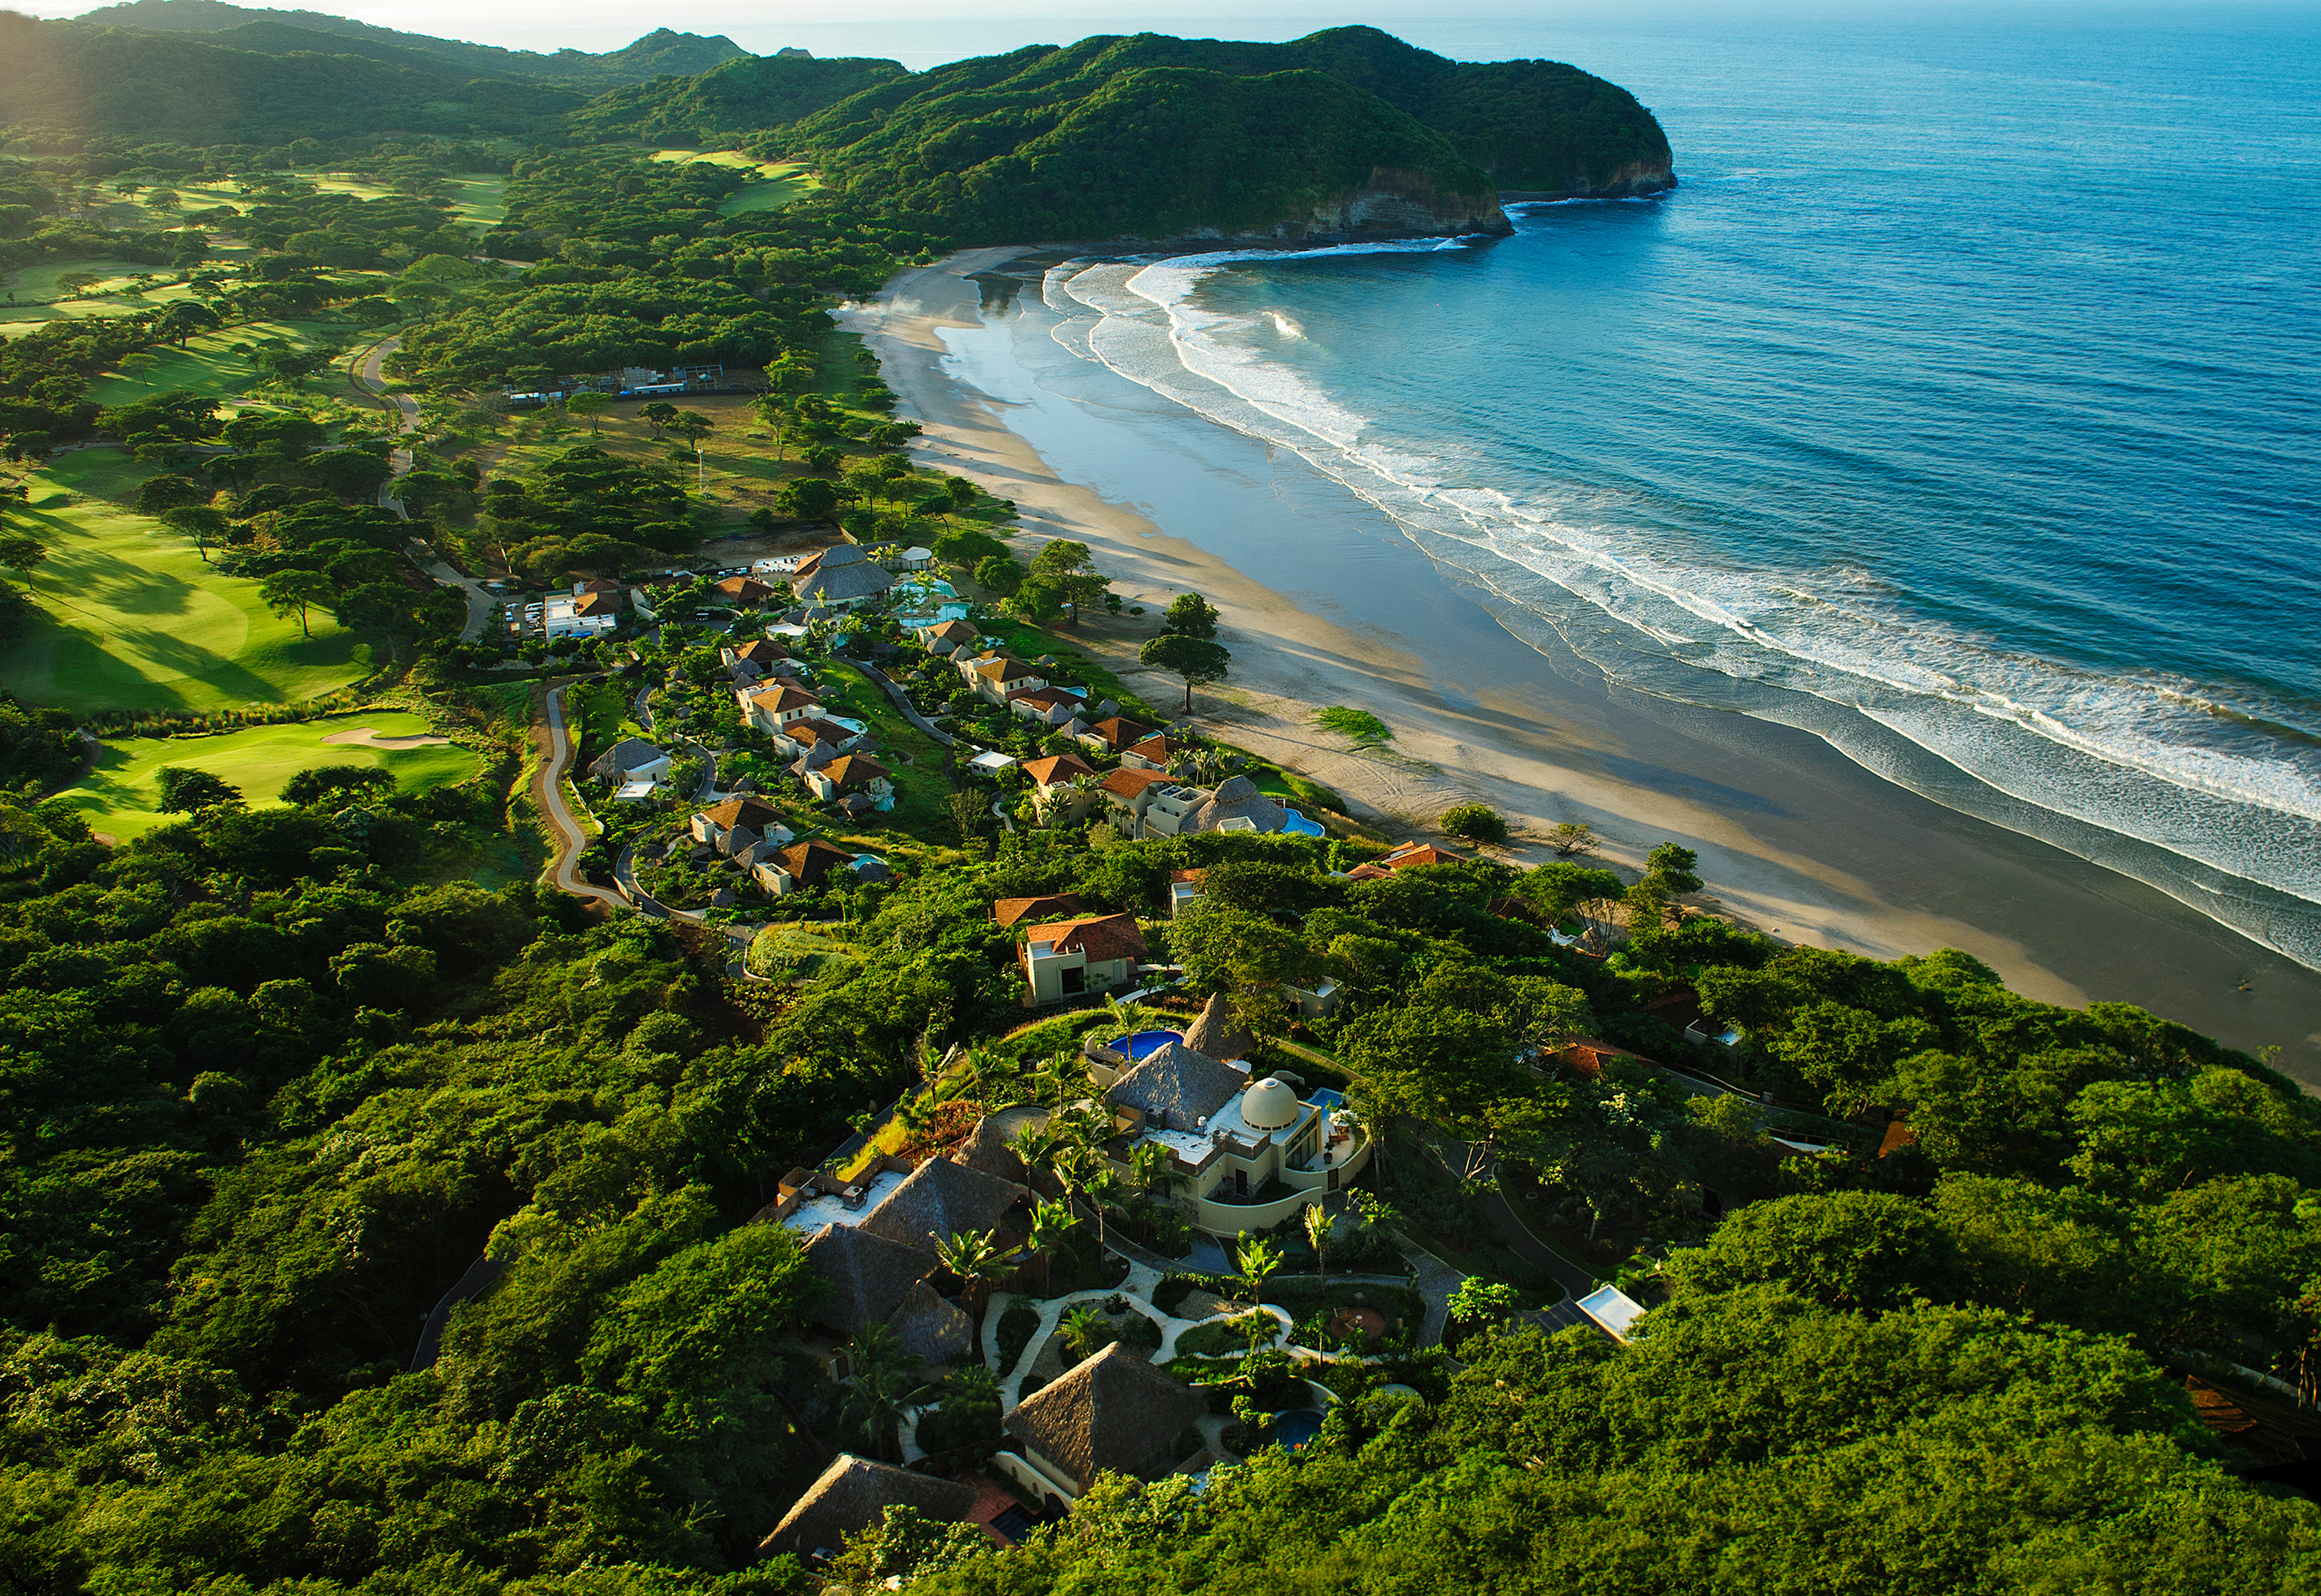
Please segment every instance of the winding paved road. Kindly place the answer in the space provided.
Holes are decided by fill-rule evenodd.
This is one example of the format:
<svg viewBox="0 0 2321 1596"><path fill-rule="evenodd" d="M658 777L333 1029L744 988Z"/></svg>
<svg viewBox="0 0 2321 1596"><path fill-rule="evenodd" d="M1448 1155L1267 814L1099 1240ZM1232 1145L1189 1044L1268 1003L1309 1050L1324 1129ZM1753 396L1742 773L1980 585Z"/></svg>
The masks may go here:
<svg viewBox="0 0 2321 1596"><path fill-rule="evenodd" d="M614 909L627 907L620 895L581 880L574 867L576 856L587 847L587 835L567 805L561 792L561 778L573 752L564 720L562 700L564 683L549 690L545 701L548 747L535 772L534 789L558 836L559 849L550 879L559 889L573 896L597 900Z"/></svg>
<svg viewBox="0 0 2321 1596"><path fill-rule="evenodd" d="M463 642L477 642L497 613L501 601L478 583L441 561L432 559L432 551L420 540L413 539L413 552L429 575L440 584L462 588L469 613L460 635ZM409 395L387 392L383 369L385 359L400 348L400 334L388 337L367 351L355 364L352 374L356 383L381 403L393 406L398 416L398 435L406 436L418 431L421 407ZM399 497L393 491L394 481L412 470L415 458L408 446L396 448L390 457L393 477L379 491L378 503L408 520L408 515Z"/></svg>

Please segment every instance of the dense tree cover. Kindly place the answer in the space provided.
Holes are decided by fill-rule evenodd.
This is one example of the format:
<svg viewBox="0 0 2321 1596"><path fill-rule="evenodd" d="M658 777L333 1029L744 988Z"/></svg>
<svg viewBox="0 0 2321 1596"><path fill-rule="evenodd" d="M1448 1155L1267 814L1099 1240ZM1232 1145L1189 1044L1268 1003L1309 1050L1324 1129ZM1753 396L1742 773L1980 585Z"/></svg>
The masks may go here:
<svg viewBox="0 0 2321 1596"><path fill-rule="evenodd" d="M84 753L70 714L62 710L28 707L12 698L0 694L0 785L18 791L39 790L61 781L77 770Z"/></svg>
<svg viewBox="0 0 2321 1596"><path fill-rule="evenodd" d="M306 50L278 54L296 31L264 23L256 50L195 35L156 33L0 14L0 123L49 132L179 138L205 141L334 136L396 127L439 132L518 133L581 105L585 96L572 90L513 78L469 78L457 71L337 53L318 35Z"/></svg>
<svg viewBox="0 0 2321 1596"><path fill-rule="evenodd" d="M1669 169L1669 144L1654 119L1624 90L1567 66L1545 62L1453 63L1368 28L1341 28L1281 45L1180 40L1153 33L967 60L871 87L781 132L779 144L820 154L832 179L888 214L932 218L960 242L993 242L1039 237L1177 236L1202 225L1254 231L1314 214L1384 169L1424 176L1413 188L1452 208L1487 205L1492 188L1588 191Z"/></svg>
<svg viewBox="0 0 2321 1596"><path fill-rule="evenodd" d="M898 62L879 59L828 58L786 53L731 60L679 83L652 82L606 93L572 114L567 123L574 135L605 139L632 136L652 141L712 144L789 124L864 89L907 76Z"/></svg>
<svg viewBox="0 0 2321 1596"><path fill-rule="evenodd" d="M642 82L666 75L697 73L745 53L730 40L658 29L616 51L596 54L569 49L537 53L404 32L307 10L255 9L213 0L120 0L115 4L80 14L83 23L163 32L229 36L236 47L359 54L374 59L413 60L476 74L553 78L576 84Z"/></svg>
<svg viewBox="0 0 2321 1596"><path fill-rule="evenodd" d="M691 500L678 476L666 466L624 461L585 443L550 461L527 479L497 478L485 489L478 531L512 566L536 579L549 579L572 570L611 571L685 552L699 540L688 519Z"/></svg>
<svg viewBox="0 0 2321 1596"><path fill-rule="evenodd" d="M299 1589L595 1589L582 1570L614 1563L667 1568L651 1590L786 1591L781 1565L727 1578L824 1459L782 1405L795 1376L783 1350L819 1287L779 1227L733 1227L771 1198L769 1178L844 1135L846 1117L890 1092L924 1032L990 1021L1011 997L965 881L905 882L875 922L879 954L764 1020L730 1006L715 963L695 966L649 921L589 929L569 900L532 890L395 884L465 835L473 791L381 799L318 777L292 783L304 807L251 810L215 804L107 855L69 809L0 804L0 946L11 1021L0 1050L0 1121L10 1142L0 1262L0 1441L12 1578L29 1588L312 1580ZM432 1366L409 1373L427 1309L486 1249L505 1269L490 1293L454 1320Z"/></svg>
<svg viewBox="0 0 2321 1596"><path fill-rule="evenodd" d="M845 205L811 199L785 209L722 218L715 207L748 178L736 169L707 163L656 163L630 150L569 154L544 151L517 161L508 191L506 221L482 242L487 254L544 262L514 282L467 294L448 313L408 332L392 369L430 384L471 388L541 381L559 373L689 363L764 366L793 350L814 351L828 324L821 311L833 296L868 294L925 241L922 234L866 224Z"/></svg>
<svg viewBox="0 0 2321 1596"><path fill-rule="evenodd" d="M1911 1306L1880 1313L1834 1309L1770 1285L1688 1291L1653 1315L1650 1334L1626 1349L1580 1330L1550 1339L1528 1328L1468 1344L1448 1400L1434 1408L1374 1397L1332 1410L1320 1442L1295 1459L1271 1450L1192 1496L1180 1479L1144 1487L1116 1478L1085 1500L1053 1534L1010 1554L979 1554L911 1583L933 1596L1238 1591L1560 1592L1609 1585L1665 1591L2223 1591L2306 1589L2321 1570L2321 1517L2309 1503L2236 1486L2211 1456L2180 1387L2125 1344L1989 1310Z"/></svg>
<svg viewBox="0 0 2321 1596"><path fill-rule="evenodd" d="M939 230L959 243L990 243L1046 238L1179 237L1206 228L1254 233L1284 225L1328 225L1333 208L1382 169L1456 225L1496 210L1488 179L1437 133L1367 92L1317 72L1290 71L1248 78L1191 66L1124 66L1095 40L1063 52L1041 47L964 64L853 96L782 135L822 157L826 178L856 203Z"/></svg>

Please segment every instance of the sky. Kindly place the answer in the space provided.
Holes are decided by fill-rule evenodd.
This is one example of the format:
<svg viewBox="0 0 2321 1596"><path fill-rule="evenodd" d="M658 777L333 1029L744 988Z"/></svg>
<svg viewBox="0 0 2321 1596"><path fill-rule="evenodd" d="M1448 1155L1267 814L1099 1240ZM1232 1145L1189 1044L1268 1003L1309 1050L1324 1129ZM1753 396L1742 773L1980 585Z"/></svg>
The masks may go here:
<svg viewBox="0 0 2321 1596"><path fill-rule="evenodd" d="M1747 22L1776 16L1791 22L1809 14L1923 20L1934 9L2000 14L1989 0L1968 6L1929 5L1923 0L1661 0L1648 13L1607 13L1600 4L1552 0L1459 0L1455 17L1415 0L1268 0L1263 14L1093 10L1082 0L999 0L1005 14L923 0L824 0L789 14L748 0L695 0L649 8L608 0L309 0L304 7L400 30L525 50L613 50L658 27L726 36L758 54L793 45L823 55L866 55L895 59L914 69L1035 43L1065 44L1089 34L1156 31L1186 36L1284 41L1328 26L1364 22L1448 54L1484 59L1493 21L1520 23L1522 32L1643 32L1663 20ZM2209 5L2123 6L2115 0L2045 0L2037 9L2069 9L2112 18L2130 10L2150 15L2214 11ZM92 9L87 0L0 0L8 8L42 16L71 16ZM2321 12L2321 0L2241 1L2232 8L2284 14ZM2020 17L2025 7L2016 4L2002 14Z"/></svg>

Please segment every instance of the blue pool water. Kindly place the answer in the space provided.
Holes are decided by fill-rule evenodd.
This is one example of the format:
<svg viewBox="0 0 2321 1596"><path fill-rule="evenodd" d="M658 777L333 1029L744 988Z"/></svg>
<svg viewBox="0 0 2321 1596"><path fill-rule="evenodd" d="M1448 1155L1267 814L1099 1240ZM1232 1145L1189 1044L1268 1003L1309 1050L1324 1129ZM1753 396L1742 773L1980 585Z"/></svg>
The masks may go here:
<svg viewBox="0 0 2321 1596"><path fill-rule="evenodd" d="M1306 1100L1320 1108L1334 1110L1343 1105L1344 1099L1342 1093L1333 1089L1324 1088L1315 1090L1307 1096Z"/></svg>
<svg viewBox="0 0 2321 1596"><path fill-rule="evenodd" d="M1182 1041L1182 1032L1171 1030L1148 1030L1114 1039L1109 1045L1115 1051L1122 1053L1133 1062L1141 1061L1165 1044Z"/></svg>
<svg viewBox="0 0 2321 1596"><path fill-rule="evenodd" d="M1300 811L1285 807L1285 834L1319 838L1327 834L1325 828L1319 824L1304 816Z"/></svg>
<svg viewBox="0 0 2321 1596"><path fill-rule="evenodd" d="M1513 235L1305 254L1204 256L1058 268L1044 289L1065 346L1193 411L1300 455L1392 516L1418 547L1488 588L1503 625L1544 646L1550 634L1635 690L1804 727L1891 780L2154 882L2312 967L2321 968L2321 200L2320 29L2281 13L1829 19L1563 32L1551 20L1413 26L1413 41L1473 59L1542 54L1610 76L1655 109L1672 140L1681 187L1651 201L1515 206Z"/></svg>
<svg viewBox="0 0 2321 1596"><path fill-rule="evenodd" d="M1301 1409L1283 1411L1273 1415L1274 1441L1290 1452L1298 1451L1316 1437L1322 1426L1323 1415L1311 1409Z"/></svg>

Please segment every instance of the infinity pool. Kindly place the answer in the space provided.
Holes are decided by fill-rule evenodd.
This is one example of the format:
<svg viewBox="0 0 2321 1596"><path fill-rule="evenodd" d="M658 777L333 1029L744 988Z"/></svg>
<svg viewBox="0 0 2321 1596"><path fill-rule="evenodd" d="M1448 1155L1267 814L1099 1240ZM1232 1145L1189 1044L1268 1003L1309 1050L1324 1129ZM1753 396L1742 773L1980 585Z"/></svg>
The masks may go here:
<svg viewBox="0 0 2321 1596"><path fill-rule="evenodd" d="M1133 1062L1138 1062L1166 1044L1183 1041L1183 1034L1179 1031L1157 1029L1139 1032L1114 1039L1109 1044L1112 1049L1124 1054Z"/></svg>

